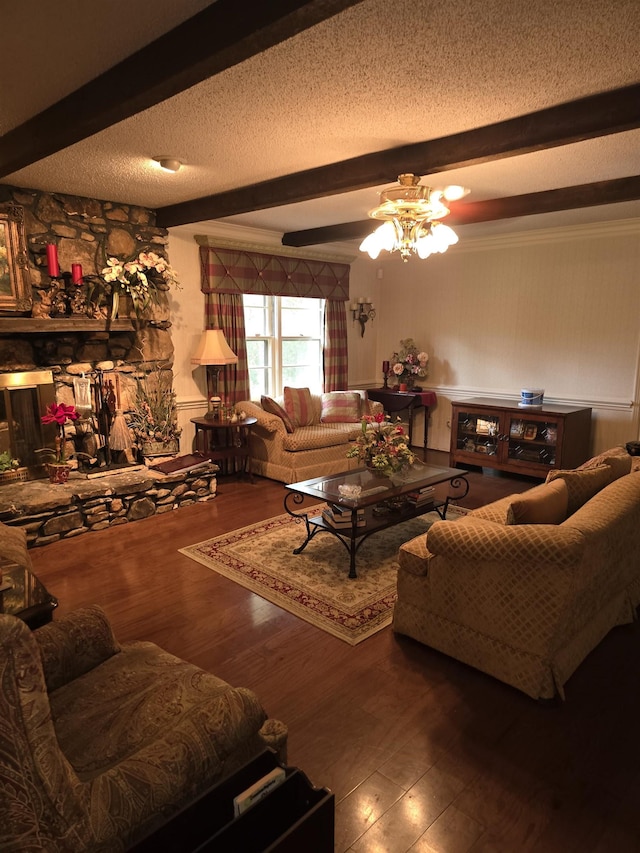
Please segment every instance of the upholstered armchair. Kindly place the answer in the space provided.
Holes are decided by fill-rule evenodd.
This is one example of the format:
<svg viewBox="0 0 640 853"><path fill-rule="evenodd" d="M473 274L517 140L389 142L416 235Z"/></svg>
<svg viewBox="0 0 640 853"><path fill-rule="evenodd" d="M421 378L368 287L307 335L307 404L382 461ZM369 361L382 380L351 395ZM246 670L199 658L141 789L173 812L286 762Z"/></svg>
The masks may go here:
<svg viewBox="0 0 640 853"><path fill-rule="evenodd" d="M114 851L126 849L204 791L269 746L277 750L282 761L286 759L286 726L267 717L256 696L248 689L237 688L145 641L119 645L102 609L92 606L31 632L23 622L12 616L0 615L0 849L8 851Z"/></svg>

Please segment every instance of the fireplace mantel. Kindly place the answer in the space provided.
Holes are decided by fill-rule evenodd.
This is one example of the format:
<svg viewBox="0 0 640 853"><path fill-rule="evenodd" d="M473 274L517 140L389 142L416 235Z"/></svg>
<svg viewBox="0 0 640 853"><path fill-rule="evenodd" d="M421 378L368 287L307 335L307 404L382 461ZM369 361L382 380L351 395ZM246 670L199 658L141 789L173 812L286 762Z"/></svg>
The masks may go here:
<svg viewBox="0 0 640 853"><path fill-rule="evenodd" d="M131 319L99 320L87 318L66 317L47 319L23 317L0 318L0 335L6 336L15 334L34 333L40 334L53 333L76 332L114 331L134 331L134 325Z"/></svg>

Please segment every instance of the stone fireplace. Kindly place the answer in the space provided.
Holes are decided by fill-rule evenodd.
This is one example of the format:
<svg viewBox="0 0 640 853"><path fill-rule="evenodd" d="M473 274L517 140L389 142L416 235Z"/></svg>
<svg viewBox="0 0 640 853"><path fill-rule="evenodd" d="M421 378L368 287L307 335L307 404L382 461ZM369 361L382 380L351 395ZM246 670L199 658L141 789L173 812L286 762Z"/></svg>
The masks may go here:
<svg viewBox="0 0 640 853"><path fill-rule="evenodd" d="M171 297L165 292L142 320L124 306L116 319L84 315L71 311L51 311L53 286L70 288L72 265L81 265L84 275L98 277L110 256L125 260L149 250L166 257L167 231L156 227L154 211L129 205L0 185L0 201L23 208L28 270L32 291L31 310L0 313L0 451L18 460L23 477L0 479L0 521L25 529L30 546L44 545L58 539L133 521L215 497L217 466L205 460L190 468L166 475L145 464L125 464L117 474L107 465L87 473L72 471L68 484L50 485L35 451L42 446L54 446L55 428L41 425L41 416L51 402L77 406L78 378L88 378L94 389L107 381L117 395L117 405L126 418L133 406L139 384L161 375L164 387L172 387L173 347L171 337ZM56 245L60 271L57 282L48 275L47 246ZM95 401L87 420L99 419Z"/></svg>
<svg viewBox="0 0 640 853"><path fill-rule="evenodd" d="M33 455L34 445L51 446L56 431L41 430L40 417L50 402L77 405L75 390L78 377L89 377L94 389L108 375L110 386L117 390L117 406L126 414L132 407L140 381L162 372L165 387L172 385L173 347L171 338L170 295L164 291L141 320L124 301L117 319L79 313L50 311L52 293L61 285L72 288L71 267L80 265L86 278L97 280L109 257L127 260L146 250L166 256L167 231L155 227L155 212L135 206L2 185L0 189L0 204L18 205L23 211L28 270L32 288L32 309L27 313L0 314L0 390L3 408L0 412L0 452L9 450L31 477L44 475L42 466ZM47 246L55 245L60 269L57 281L48 275ZM30 390L19 390L20 377L25 377ZM49 379L43 386L37 379L45 376Z"/></svg>

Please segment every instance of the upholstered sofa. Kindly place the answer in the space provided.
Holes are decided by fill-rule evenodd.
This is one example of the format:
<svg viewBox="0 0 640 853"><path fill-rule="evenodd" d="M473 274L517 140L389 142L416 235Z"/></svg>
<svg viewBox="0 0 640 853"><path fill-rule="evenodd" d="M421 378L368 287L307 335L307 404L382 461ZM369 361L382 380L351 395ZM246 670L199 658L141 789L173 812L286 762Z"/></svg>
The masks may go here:
<svg viewBox="0 0 640 853"><path fill-rule="evenodd" d="M308 415L302 419L303 424L296 420L294 411L287 420L286 411L276 414L265 410L262 403L247 401L238 402L234 408L258 419L250 435L250 464L252 473L288 484L316 477L340 473L361 466L359 459L346 458L349 445L361 433L361 419L363 415L383 412L381 403L369 401L365 391L354 391L325 394L311 394ZM348 394L360 401L357 408L346 414L347 420L337 420L341 415L331 414L330 420L323 416L331 399L335 400L339 394ZM286 400L278 401L274 411L283 406Z"/></svg>
<svg viewBox="0 0 640 853"><path fill-rule="evenodd" d="M582 661L614 626L634 622L640 599L640 473L636 469L639 461L619 446L587 462L579 470L550 472L545 482L524 493L507 497L475 510L455 522L437 521L425 534L402 545L399 552L398 597L393 620L393 631L409 636L497 678L537 699L564 698L564 685Z"/></svg>
<svg viewBox="0 0 640 853"><path fill-rule="evenodd" d="M7 851L115 851L127 849L198 795L270 745L285 759L286 727L267 717L257 698L249 689L237 688L147 642L118 644L102 609L90 606L32 632L15 616L0 615L0 671L3 686L0 698L0 849Z"/></svg>

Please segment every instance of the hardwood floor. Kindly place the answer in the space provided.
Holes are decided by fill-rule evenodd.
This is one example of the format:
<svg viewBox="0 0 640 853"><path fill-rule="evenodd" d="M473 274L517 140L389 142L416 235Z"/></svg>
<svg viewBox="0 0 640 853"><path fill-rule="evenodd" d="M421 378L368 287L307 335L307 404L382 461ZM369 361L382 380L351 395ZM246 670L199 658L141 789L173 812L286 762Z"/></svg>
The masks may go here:
<svg viewBox="0 0 640 853"><path fill-rule="evenodd" d="M253 688L270 715L289 725L289 762L302 768L315 784L330 787L336 794L336 851L358 853L464 853L535 851L539 853L608 853L640 850L640 740L636 734L640 710L640 635L637 625L615 629L580 667L566 687L567 700L561 707L544 707L504 684L387 629L354 648L309 625L178 553L177 549L282 512L283 485L258 478L252 483L222 478L215 501L34 549L32 556L36 573L60 602L56 619L76 607L96 602L105 608L120 640L148 639L237 685ZM530 487L537 481L472 473L465 506L472 507ZM435 464L447 464L446 454L428 454Z"/></svg>

